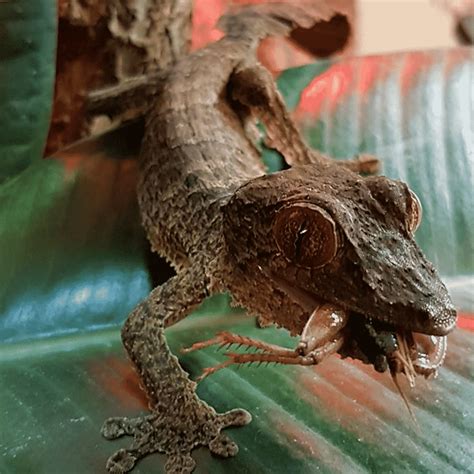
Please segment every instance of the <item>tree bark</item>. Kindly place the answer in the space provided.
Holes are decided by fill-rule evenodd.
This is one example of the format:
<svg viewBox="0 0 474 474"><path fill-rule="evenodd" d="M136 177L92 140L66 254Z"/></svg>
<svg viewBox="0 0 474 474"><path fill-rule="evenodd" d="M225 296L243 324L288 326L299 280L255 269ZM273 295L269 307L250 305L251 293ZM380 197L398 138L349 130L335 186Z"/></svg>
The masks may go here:
<svg viewBox="0 0 474 474"><path fill-rule="evenodd" d="M53 113L46 151L47 155L72 142L120 122L127 117L119 115L108 118L95 116L86 111L85 97L91 92L109 85L119 85L131 78L156 69L165 69L188 51L191 37L192 0L110 0L103 2L92 0L58 0L59 15L58 36L57 69Z"/></svg>

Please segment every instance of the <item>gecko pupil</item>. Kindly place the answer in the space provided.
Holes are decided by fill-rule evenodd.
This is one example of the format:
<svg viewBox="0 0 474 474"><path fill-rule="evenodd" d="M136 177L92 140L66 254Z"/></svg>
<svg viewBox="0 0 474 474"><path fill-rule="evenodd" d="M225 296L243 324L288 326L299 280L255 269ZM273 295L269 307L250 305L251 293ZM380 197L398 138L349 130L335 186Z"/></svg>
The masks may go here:
<svg viewBox="0 0 474 474"><path fill-rule="evenodd" d="M301 257L301 253L303 240L304 236L307 232L306 221L302 221L304 222L299 226L299 230L298 230L295 242L295 256L297 261L299 261Z"/></svg>

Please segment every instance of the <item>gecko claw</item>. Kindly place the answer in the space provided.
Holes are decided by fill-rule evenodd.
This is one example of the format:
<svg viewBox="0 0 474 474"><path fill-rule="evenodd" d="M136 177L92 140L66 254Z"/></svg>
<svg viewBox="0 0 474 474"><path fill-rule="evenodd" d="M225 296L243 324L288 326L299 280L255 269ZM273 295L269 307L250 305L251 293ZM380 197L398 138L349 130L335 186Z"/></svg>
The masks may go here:
<svg viewBox="0 0 474 474"><path fill-rule="evenodd" d="M219 416L219 421L221 425L221 428L225 428L233 426L244 426L248 424L252 421L252 417L250 413L243 409L234 409L226 412L220 415Z"/></svg>
<svg viewBox="0 0 474 474"><path fill-rule="evenodd" d="M238 453L239 449L237 444L230 439L226 434L221 433L215 437L209 444L209 448L211 452L222 457L230 457L234 456Z"/></svg>
<svg viewBox="0 0 474 474"><path fill-rule="evenodd" d="M128 472L132 470L138 460L128 451L124 449L121 449L118 451L107 460L106 467L107 471L112 474L120 474Z"/></svg>
<svg viewBox="0 0 474 474"><path fill-rule="evenodd" d="M110 418L105 421L101 429L102 436L109 440L118 439L126 434L126 430L125 430L122 422L123 418Z"/></svg>

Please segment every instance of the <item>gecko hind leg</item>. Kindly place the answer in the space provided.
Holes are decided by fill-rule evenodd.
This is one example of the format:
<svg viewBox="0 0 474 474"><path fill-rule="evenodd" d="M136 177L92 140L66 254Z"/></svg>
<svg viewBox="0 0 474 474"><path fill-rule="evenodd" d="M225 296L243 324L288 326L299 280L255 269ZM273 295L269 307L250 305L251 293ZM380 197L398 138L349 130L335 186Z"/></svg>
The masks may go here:
<svg viewBox="0 0 474 474"><path fill-rule="evenodd" d="M171 325L186 316L201 300L205 291L198 282L202 276L191 271L174 277L160 287L153 290L145 302L137 306L128 318L122 330L122 340L127 351L145 388L149 401L150 412L140 417L116 417L108 419L103 425L102 434L106 439L114 439L124 436L134 437L131 445L126 449L120 449L108 459L106 466L108 472L116 474L130 471L140 459L152 453L159 452L168 455L165 467L167 474L191 473L196 463L191 456L192 450L199 446L207 446L212 453L225 457L234 456L238 451L238 446L220 431L227 427L247 425L251 420L250 414L242 409L236 409L220 414L198 397L195 391L196 384L181 367L178 360L169 350L164 333L165 325Z"/></svg>

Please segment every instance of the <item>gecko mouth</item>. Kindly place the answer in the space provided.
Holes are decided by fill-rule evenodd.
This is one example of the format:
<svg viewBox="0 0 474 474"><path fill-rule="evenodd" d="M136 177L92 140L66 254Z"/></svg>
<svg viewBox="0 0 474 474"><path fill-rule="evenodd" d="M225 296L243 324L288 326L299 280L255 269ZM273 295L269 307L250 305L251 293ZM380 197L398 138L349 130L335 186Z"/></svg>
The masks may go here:
<svg viewBox="0 0 474 474"><path fill-rule="evenodd" d="M405 375L411 386L415 386L415 379L418 374L427 378L436 376L437 370L443 363L447 348L446 336L436 336L413 332L349 311L343 310L331 304L319 304L315 308L308 319L302 332L298 350L302 356L311 355L316 361L321 361L330 354L338 352L342 357L350 357L371 365L379 372L390 371L391 375L396 378L397 374Z"/></svg>
<svg viewBox="0 0 474 474"><path fill-rule="evenodd" d="M437 376L437 370L442 364L446 355L447 343L447 336L435 336L409 331L359 315L354 313L349 319L345 331L344 343L338 352L344 357L351 357L372 365L379 372L390 370L391 374L403 373L412 387L415 383L415 376L421 375L427 378Z"/></svg>
<svg viewBox="0 0 474 474"><path fill-rule="evenodd" d="M413 387L417 374L427 378L437 376L437 370L443 363L447 347L447 336L438 336L415 332L383 322L356 312L342 309L333 304L322 304L312 293L297 287L278 275L271 272L270 276L276 285L310 314L309 318L301 335L301 341L298 348L301 354L307 354L315 351L323 358L337 351L341 356L360 360L374 367L376 371L383 372L389 370L393 377L400 373L404 374Z"/></svg>
<svg viewBox="0 0 474 474"><path fill-rule="evenodd" d="M337 352L343 357L350 357L371 365L380 373L389 370L393 377L400 373L406 376L411 386L415 386L415 379L418 374L426 378L435 377L438 369L442 364L446 355L447 343L447 336L438 336L415 332L367 317L357 313L341 309L331 304L316 305L302 333L300 346L304 352L318 348L323 354L325 348L332 348L331 352Z"/></svg>
<svg viewBox="0 0 474 474"><path fill-rule="evenodd" d="M442 364L446 355L447 343L447 336L435 336L408 331L355 314L348 320L346 337L343 344L338 352L343 357L352 357L372 365L378 372L385 372L388 368L394 384L405 404L415 424L416 418L408 400L398 381L397 374L403 374L407 379L411 387L415 386L416 376L421 375L427 378L436 377L438 369Z"/></svg>

